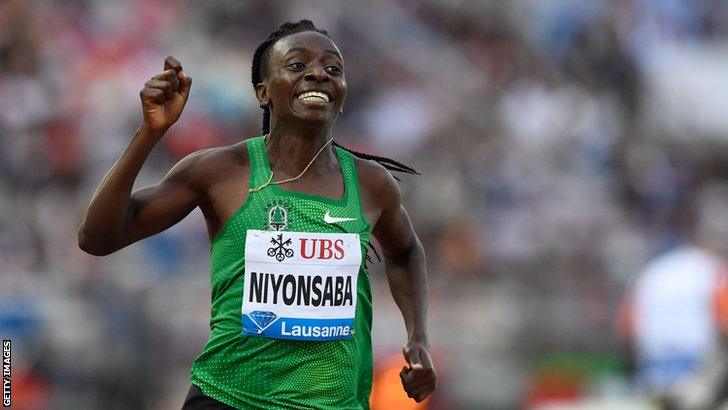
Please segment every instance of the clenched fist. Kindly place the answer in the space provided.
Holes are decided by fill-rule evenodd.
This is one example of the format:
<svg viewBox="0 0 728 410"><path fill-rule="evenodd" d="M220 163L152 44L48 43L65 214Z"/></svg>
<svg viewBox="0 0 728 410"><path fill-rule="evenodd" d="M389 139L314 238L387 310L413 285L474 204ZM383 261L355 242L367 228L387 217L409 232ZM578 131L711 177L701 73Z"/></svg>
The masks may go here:
<svg viewBox="0 0 728 410"><path fill-rule="evenodd" d="M416 341L410 341L403 346L403 354L406 361L410 367L403 367L400 373L400 378L404 389L408 396L417 402L421 402L431 394L436 389L437 374L433 366L429 351L429 347L426 342Z"/></svg>
<svg viewBox="0 0 728 410"><path fill-rule="evenodd" d="M168 56L164 62L164 71L152 77L140 92L143 114L144 125L154 132L163 133L179 119L189 95L192 79L183 70L181 64L174 57Z"/></svg>

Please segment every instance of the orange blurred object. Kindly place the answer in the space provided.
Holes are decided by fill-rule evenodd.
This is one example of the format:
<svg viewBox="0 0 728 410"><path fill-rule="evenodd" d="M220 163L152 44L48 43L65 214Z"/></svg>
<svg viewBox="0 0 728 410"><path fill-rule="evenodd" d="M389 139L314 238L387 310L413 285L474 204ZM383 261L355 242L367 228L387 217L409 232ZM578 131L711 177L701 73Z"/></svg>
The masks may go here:
<svg viewBox="0 0 728 410"><path fill-rule="evenodd" d="M396 354L387 356L377 362L375 369L371 394L370 401L371 410L420 410L429 408L430 397L420 403L416 402L412 399L408 397L403 388L399 375L400 370L407 364L401 355Z"/></svg>

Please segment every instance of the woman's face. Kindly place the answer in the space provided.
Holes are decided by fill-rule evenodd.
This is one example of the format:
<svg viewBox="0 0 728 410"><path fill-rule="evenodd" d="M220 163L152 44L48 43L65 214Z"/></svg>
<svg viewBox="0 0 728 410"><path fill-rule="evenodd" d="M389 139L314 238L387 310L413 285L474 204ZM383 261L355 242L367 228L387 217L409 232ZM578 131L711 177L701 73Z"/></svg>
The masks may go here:
<svg viewBox="0 0 728 410"><path fill-rule="evenodd" d="M344 102L347 92L343 61L340 51L328 37L316 32L306 31L287 36L279 40L270 47L267 65L267 73L263 82L256 86L256 95L260 103L269 107L273 118L277 121L286 120L294 120L310 122L332 123L338 116Z"/></svg>

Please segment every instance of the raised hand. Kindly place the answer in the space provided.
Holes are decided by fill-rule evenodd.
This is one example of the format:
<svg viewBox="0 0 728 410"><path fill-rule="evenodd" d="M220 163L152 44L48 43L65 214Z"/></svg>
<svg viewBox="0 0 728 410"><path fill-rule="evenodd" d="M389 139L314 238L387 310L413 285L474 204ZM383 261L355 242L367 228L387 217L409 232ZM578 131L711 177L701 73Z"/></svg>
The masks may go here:
<svg viewBox="0 0 728 410"><path fill-rule="evenodd" d="M432 363L428 347L426 343L411 341L404 345L403 350L404 357L410 367L403 367L400 372L400 376L404 389L408 396L417 402L421 402L431 394L435 390L437 375Z"/></svg>
<svg viewBox="0 0 728 410"><path fill-rule="evenodd" d="M151 78L140 92L140 96L142 105L144 126L156 133L163 133L178 120L188 99L192 80L183 70L180 62L171 56L167 56L164 62L164 70Z"/></svg>

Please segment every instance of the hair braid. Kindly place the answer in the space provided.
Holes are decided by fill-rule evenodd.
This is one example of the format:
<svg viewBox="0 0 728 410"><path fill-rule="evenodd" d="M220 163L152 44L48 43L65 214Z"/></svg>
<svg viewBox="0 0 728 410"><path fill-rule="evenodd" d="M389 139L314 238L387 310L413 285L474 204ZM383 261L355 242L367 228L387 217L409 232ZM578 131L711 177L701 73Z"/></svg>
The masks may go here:
<svg viewBox="0 0 728 410"><path fill-rule="evenodd" d="M270 47L280 39L292 34L307 31L313 31L324 35L330 38L326 30L319 29L310 20L304 19L297 22L287 22L283 24L277 29L269 34L267 37L256 49L253 56L251 74L253 87L262 82L267 75L267 67L269 51ZM334 145L343 149L358 157L376 161L390 171L394 171L411 174L419 174L416 170L399 162L386 157L382 157L354 151L342 146L334 141ZM270 132L270 109L266 106L260 106L264 110L262 130L265 135ZM393 175L398 180L400 179Z"/></svg>

